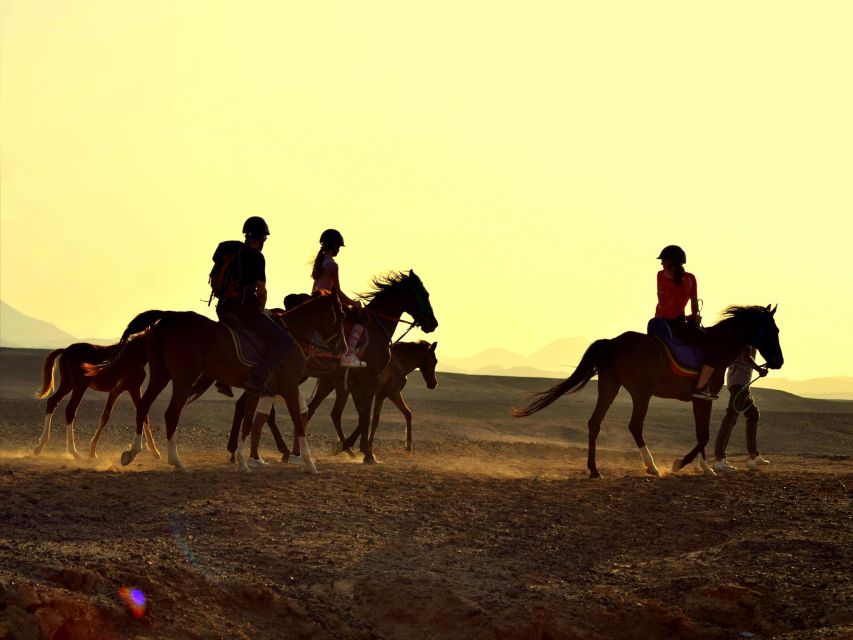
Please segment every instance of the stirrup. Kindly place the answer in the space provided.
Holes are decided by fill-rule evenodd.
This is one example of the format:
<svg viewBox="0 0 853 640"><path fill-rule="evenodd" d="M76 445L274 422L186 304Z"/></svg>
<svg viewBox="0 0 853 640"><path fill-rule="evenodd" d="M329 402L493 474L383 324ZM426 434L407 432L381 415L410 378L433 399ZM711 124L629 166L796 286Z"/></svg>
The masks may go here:
<svg viewBox="0 0 853 640"><path fill-rule="evenodd" d="M719 398L719 396L710 392L709 388L707 385L704 387L695 389L692 393L692 398L699 399L710 400L714 400Z"/></svg>

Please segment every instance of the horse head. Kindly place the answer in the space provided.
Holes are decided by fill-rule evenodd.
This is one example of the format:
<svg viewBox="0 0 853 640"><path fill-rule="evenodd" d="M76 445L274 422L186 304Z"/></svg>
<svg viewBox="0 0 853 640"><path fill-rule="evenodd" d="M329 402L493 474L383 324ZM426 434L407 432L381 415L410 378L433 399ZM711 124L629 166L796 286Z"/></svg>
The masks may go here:
<svg viewBox="0 0 853 640"><path fill-rule="evenodd" d="M425 333L432 333L438 326L438 322L435 316L429 300L429 294L419 277L415 274L414 270L410 270L407 279L408 285L409 299L404 302L404 310L412 316Z"/></svg>
<svg viewBox="0 0 853 640"><path fill-rule="evenodd" d="M437 346L437 342L432 343L422 342L424 349L424 353L419 365L420 370L428 389L435 389L437 385L437 381L435 371L437 364L437 359L435 352Z"/></svg>
<svg viewBox="0 0 853 640"><path fill-rule="evenodd" d="M784 360L779 340L779 331L774 318L778 305L771 308L770 304L760 313L758 327L753 337L750 341L750 344L755 347L765 360L769 368L774 369L778 369L782 367Z"/></svg>

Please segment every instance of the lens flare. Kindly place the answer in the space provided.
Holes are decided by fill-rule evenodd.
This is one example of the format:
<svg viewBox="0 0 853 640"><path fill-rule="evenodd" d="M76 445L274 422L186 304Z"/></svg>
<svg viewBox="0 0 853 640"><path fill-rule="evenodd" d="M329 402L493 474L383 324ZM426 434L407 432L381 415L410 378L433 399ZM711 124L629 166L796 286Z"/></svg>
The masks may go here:
<svg viewBox="0 0 853 640"><path fill-rule="evenodd" d="M141 618L146 614L148 607L148 602L144 594L140 589L133 587L122 586L118 593L120 598L128 608L134 617Z"/></svg>

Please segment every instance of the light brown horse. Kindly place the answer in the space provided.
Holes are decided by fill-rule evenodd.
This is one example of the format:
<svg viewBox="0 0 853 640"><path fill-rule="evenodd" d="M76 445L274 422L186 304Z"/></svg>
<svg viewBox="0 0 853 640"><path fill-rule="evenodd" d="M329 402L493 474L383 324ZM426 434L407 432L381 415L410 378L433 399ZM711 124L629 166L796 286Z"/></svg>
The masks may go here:
<svg viewBox="0 0 853 640"><path fill-rule="evenodd" d="M121 345L100 346L82 342L72 344L63 349L57 349L48 354L43 364L43 381L40 390L36 392L36 397L41 400L50 394L47 400L44 427L34 452L37 457L50 441L52 417L60 401L70 393L71 397L66 407L66 452L75 458L79 458L74 439L74 423L79 406L87 389L109 393L99 421L98 427L90 442L90 458L96 458L99 438L110 417L112 409L123 392L128 391L135 408L140 400L140 389L146 375L147 349L145 336L140 336L130 341L123 350ZM121 351L113 369L93 376L87 374L86 365L93 365L117 357ZM155 456L161 458L151 433L149 422L146 415L144 425L148 447ZM54 370L58 358L59 384L54 392Z"/></svg>
<svg viewBox="0 0 853 640"><path fill-rule="evenodd" d="M165 416L169 463L179 470L187 470L177 453L176 431L181 412L191 392L193 383L202 375L212 378L234 387L243 388L252 371L238 357L229 331L224 325L192 312L177 312L153 310L142 313L131 321L125 331L120 344L124 344L132 334L148 330L149 383L137 409L137 434L129 449L122 454L122 465L128 465L141 450L142 421L155 400L171 380L172 394ZM344 342L342 330L344 315L336 296L321 296L302 305L288 315L287 327L294 336L308 341L315 331L340 350ZM299 411L299 383L304 373L306 360L301 348L292 348L281 364L272 371L267 382L270 391L284 398L297 433L306 447L304 428ZM250 396L249 418L254 416L258 396ZM308 451L306 470L317 473ZM261 435L253 432L253 440ZM244 459L241 468L246 468Z"/></svg>

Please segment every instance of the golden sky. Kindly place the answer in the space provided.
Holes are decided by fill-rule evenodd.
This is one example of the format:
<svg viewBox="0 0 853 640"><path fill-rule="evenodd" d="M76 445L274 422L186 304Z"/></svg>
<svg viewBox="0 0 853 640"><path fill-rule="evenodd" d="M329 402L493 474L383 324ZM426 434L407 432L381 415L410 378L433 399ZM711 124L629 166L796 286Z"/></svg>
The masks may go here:
<svg viewBox="0 0 853 640"><path fill-rule="evenodd" d="M23 312L52 322L79 337L117 336L134 313L151 308L205 310L210 257L218 240L237 238L245 216L266 216L273 231L265 249L271 302L310 287L309 262L323 228L338 227L348 241L339 258L343 287L357 293L376 272L414 267L431 291L442 352L461 357L494 346L529 353L562 336L609 337L630 329L643 330L655 306L656 255L665 244L681 243L699 283L707 325L728 303L777 304L787 378L853 374L851 259L853 187L853 3L821 1L658 2L344 1L339 2L0 0L0 298Z"/></svg>

